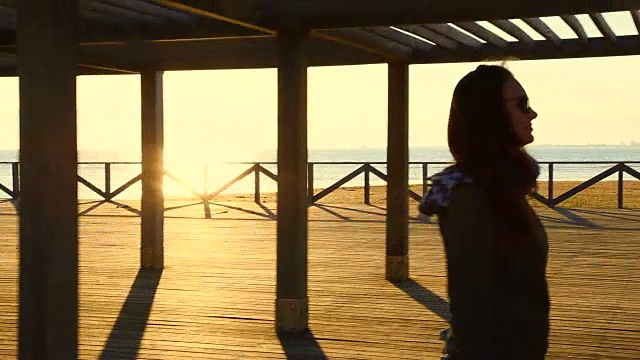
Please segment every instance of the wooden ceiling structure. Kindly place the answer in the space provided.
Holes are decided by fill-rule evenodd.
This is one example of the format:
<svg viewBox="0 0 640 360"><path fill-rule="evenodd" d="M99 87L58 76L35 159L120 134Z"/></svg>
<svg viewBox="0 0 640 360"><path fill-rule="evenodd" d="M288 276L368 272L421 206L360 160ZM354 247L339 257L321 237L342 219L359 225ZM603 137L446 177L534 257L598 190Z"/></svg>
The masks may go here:
<svg viewBox="0 0 640 360"><path fill-rule="evenodd" d="M640 35L616 35L603 13L626 11L640 30L640 0L544 0L515 2L511 0L460 1L430 0L9 0L0 0L0 76L20 76L20 172L19 193L20 242L20 283L19 358L24 359L74 359L78 357L78 237L76 76L84 74L140 74L141 101L142 197L140 268L156 272L164 270L163 119L163 71L180 70L278 68L278 180L275 323L278 331L297 332L308 330L307 237L308 190L307 175L307 67L388 63L387 219L385 277L390 281L408 280L408 141L409 65L420 63L462 62L504 58L539 59L640 55ZM573 40L560 37L540 17L559 16L577 36ZM603 37L590 37L576 16L585 14L592 20ZM513 21L518 18L541 35L544 40L536 40ZM516 40L508 41L479 23L487 21Z"/></svg>
<svg viewBox="0 0 640 360"><path fill-rule="evenodd" d="M260 68L275 68L277 64L276 31L289 21L288 11L299 13L303 26L313 29L308 49L308 66L328 66L385 63L392 59L414 64L481 61L488 59L543 59L640 55L640 35L619 36L612 29L602 13L628 11L640 33L640 0L580 1L537 1L515 2L502 0L470 1L397 0L389 1L351 0L297 1L294 9L279 9L276 0L82 0L80 13L78 54L81 74L104 74L133 73L150 66L163 70L186 70ZM17 25L16 0L0 0L0 76L13 76L17 74L16 31ZM563 38L539 18L558 15L575 34L572 38ZM589 37L578 17L579 13L588 15L603 37ZM477 22L485 20L518 41L509 41ZM511 20L522 20L545 40L537 40Z"/></svg>

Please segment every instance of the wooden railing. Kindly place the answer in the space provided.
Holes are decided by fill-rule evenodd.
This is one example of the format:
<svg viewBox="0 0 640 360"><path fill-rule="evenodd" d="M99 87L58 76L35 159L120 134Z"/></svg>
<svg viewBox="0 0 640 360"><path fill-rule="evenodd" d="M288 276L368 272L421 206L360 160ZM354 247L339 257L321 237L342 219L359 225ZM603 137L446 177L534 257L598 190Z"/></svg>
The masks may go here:
<svg viewBox="0 0 640 360"><path fill-rule="evenodd" d="M597 183L617 173L618 177L618 187L617 191L618 203L618 208L624 208L624 173L640 181L640 172L629 165L639 165L640 161L611 162L599 161L570 162L557 161L555 162L540 162L541 168L546 166L548 171L548 187L546 196L536 193L532 195L534 199L547 206L552 208L557 206ZM362 174L364 175L363 200L364 204L371 204L371 174L386 182L388 181L387 175L375 166L386 165L386 162L313 162L308 164L308 194L310 206L314 204ZM261 203L261 190L260 175L263 174L277 183L279 177L263 165L278 165L274 162L262 162L260 163L233 163L237 165L245 165L249 167L234 178L214 191L208 191L206 184L209 170L208 166L204 166L204 187L202 191L198 191L186 182L165 170L165 176L185 188L196 202L179 206L169 207L164 210L168 211L189 206L204 205L205 217L210 218L209 202L242 179L254 173L254 202ZM80 175L77 175L78 182L85 186L100 198L95 204L87 209L82 211L79 215L85 215L106 203L115 204L136 214L140 215L140 210L120 202L115 198L141 180L141 174L136 175L114 190L112 190L112 165L140 165L140 162L83 162L78 165L99 165L104 166L104 190L100 188ZM611 165L611 167L557 196L554 192L554 171L556 165ZM314 172L317 165L360 165L357 169L352 171L332 184L316 193ZM19 204L20 187L19 182L19 163L0 162L0 165L11 165L12 183L10 187L0 183L0 193L5 193L17 208ZM422 170L422 195L409 189L408 196L415 201L419 201L428 188L429 166L434 165L441 167L451 164L447 162L409 162L410 166L420 165Z"/></svg>
<svg viewBox="0 0 640 360"><path fill-rule="evenodd" d="M617 173L618 175L617 186L617 204L619 209L624 208L624 174L627 174L640 181L640 172L630 167L629 165L639 165L640 161L630 161L613 163L604 161L579 162L571 161L558 161L556 162L540 162L540 165L547 165L548 169L548 181L547 197L543 196L538 193L534 193L532 197L547 206L553 208L592 186ZM611 167L557 196L554 193L554 171L555 165L612 165Z"/></svg>

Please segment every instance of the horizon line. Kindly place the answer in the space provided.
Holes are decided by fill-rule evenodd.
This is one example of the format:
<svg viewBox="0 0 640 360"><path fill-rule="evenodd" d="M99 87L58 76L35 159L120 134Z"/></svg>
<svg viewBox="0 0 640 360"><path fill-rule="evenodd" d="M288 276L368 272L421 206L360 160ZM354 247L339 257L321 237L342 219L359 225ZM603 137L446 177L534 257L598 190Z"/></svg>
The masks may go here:
<svg viewBox="0 0 640 360"><path fill-rule="evenodd" d="M636 141L631 141L630 143L616 144L605 143L589 144L555 144L551 143L543 144L533 144L526 146L527 148L544 147L640 147L640 142ZM374 147L364 146L350 146L348 147L328 147L308 148L308 151L324 151L347 150L385 150L387 146L378 146ZM78 148L78 151L121 151L126 149L106 148L98 149L94 148ZM440 145L419 145L409 146L409 148L449 148L445 143ZM256 154L273 151L277 151L277 148L271 148L269 149L261 149L256 151ZM19 151L19 148L0 148L0 151Z"/></svg>

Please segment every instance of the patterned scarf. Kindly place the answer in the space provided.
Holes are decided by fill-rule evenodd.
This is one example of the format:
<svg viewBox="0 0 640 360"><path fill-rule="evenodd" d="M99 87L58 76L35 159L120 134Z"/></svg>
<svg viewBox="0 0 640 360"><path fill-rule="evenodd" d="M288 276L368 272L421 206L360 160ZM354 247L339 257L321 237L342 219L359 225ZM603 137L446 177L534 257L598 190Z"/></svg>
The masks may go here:
<svg viewBox="0 0 640 360"><path fill-rule="evenodd" d="M419 206L419 211L423 214L430 216L441 213L448 206L452 189L461 184L466 183L471 183L473 180L465 174L455 165L445 168L443 171L432 176L427 179L429 188L429 190L421 200Z"/></svg>
<svg viewBox="0 0 640 360"><path fill-rule="evenodd" d="M469 183L474 182L472 178L464 173L457 165L453 165L446 168L442 171L432 176L427 179L428 191L421 200L419 206L419 212L427 216L431 216L442 213L448 206L452 190L457 186L464 183ZM531 162L537 178L540 172L537 161L530 157Z"/></svg>

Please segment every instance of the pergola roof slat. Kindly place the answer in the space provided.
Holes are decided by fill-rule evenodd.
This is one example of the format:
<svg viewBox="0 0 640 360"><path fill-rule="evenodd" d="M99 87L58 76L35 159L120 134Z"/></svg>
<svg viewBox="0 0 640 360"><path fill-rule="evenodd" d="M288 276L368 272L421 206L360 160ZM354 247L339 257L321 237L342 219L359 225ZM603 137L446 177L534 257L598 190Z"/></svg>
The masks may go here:
<svg viewBox="0 0 640 360"><path fill-rule="evenodd" d="M159 22L162 20L160 18L144 13L138 12L134 10L124 7L117 5L97 1L93 1L88 9L104 14L105 18L108 16L113 15L124 18L128 20L133 20L142 22L153 23Z"/></svg>
<svg viewBox="0 0 640 360"><path fill-rule="evenodd" d="M381 36L360 28L348 28L344 29L324 30L321 33L336 36L337 36L343 39L353 41L363 45L391 55L391 57L406 58L410 56L412 52L412 48L408 45L389 40Z"/></svg>
<svg viewBox="0 0 640 360"><path fill-rule="evenodd" d="M575 15L564 15L560 17L574 32L578 37L580 39L584 42L589 42L589 39L582 25Z"/></svg>
<svg viewBox="0 0 640 360"><path fill-rule="evenodd" d="M137 23L121 18L123 17L110 16L104 12L94 9L88 8L81 11L82 18L80 23L81 25L90 24L94 26L97 24L102 24L100 25L108 24L112 25L113 24L125 26L131 28L135 25L137 25Z"/></svg>
<svg viewBox="0 0 640 360"><path fill-rule="evenodd" d="M461 22L459 23L455 23L455 25L476 36L490 43L499 47L505 47L508 45L508 41L505 40L499 36L478 24L474 22Z"/></svg>
<svg viewBox="0 0 640 360"><path fill-rule="evenodd" d="M490 23L527 45L534 45L535 42L533 38L532 38L515 24L508 20L494 20L490 22Z"/></svg>
<svg viewBox="0 0 640 360"><path fill-rule="evenodd" d="M543 0L514 2L510 0L491 0L458 2L452 1L398 0L308 0L297 2L298 7L289 11L308 13L306 23L313 28L366 27L437 23L464 22L530 18L536 17L598 13L634 10L640 9L640 0L608 0L604 1L582 0L563 1L553 0ZM261 15L265 21L279 22L287 15L286 11L279 14L276 7L257 2L266 6ZM230 2L238 0L217 0L221 2Z"/></svg>
<svg viewBox="0 0 640 360"><path fill-rule="evenodd" d="M188 4L172 0L148 0L156 4L179 11L207 18L211 20L215 20L224 22L264 33L273 35L277 32L272 28L258 25L256 21L249 22L241 20L222 14L223 8L210 3L205 6L201 4L195 4L193 1ZM381 51L379 47L372 47L367 44L349 39L337 37L318 30L312 30L311 34L318 37L323 38L343 44L351 46L391 58L396 58L393 54L386 53L385 51ZM237 9L240 7L226 3L227 10L232 9ZM246 8L248 5L241 5L240 8Z"/></svg>
<svg viewBox="0 0 640 360"><path fill-rule="evenodd" d="M379 55L388 60L406 60L411 54L413 48L393 41L389 41L382 37L371 33L363 29L356 28L354 29L344 29L316 31L312 32L313 37L333 41L357 49L363 50L369 53Z"/></svg>
<svg viewBox="0 0 640 360"><path fill-rule="evenodd" d="M271 27L258 24L254 21L248 20L238 19L222 15L214 11L210 8L206 8L202 6L195 6L195 1L187 2L183 2L171 0L148 0L152 3L166 8L182 12L188 14L196 15L202 17L212 20L216 20L239 26L264 33L269 34L275 34L275 30Z"/></svg>
<svg viewBox="0 0 640 360"><path fill-rule="evenodd" d="M160 6L141 0L100 0L103 2L107 2L112 4L130 8L136 11L146 14L173 20L180 22L186 22L193 21L194 16Z"/></svg>
<svg viewBox="0 0 640 360"><path fill-rule="evenodd" d="M536 46L527 46L518 42L511 43L504 49L484 46L478 49L462 48L454 52L435 51L427 54L420 54L414 58L414 63L426 64L435 63L480 62L484 61L505 59L507 56L522 60L560 59L579 58L591 58L613 56L637 55L640 44L639 36L618 36L616 44L604 38L598 38L590 39L589 46L584 46L584 42L579 39L562 39L562 51L558 51L557 46L550 41L546 40L536 42Z"/></svg>
<svg viewBox="0 0 640 360"><path fill-rule="evenodd" d="M423 26L417 25L408 25L404 26L399 26L399 28L408 32L415 34L436 44L443 47L450 49L456 49L458 46L458 42L447 37L443 35L429 29ZM456 31L455 29L451 28L451 30Z"/></svg>
<svg viewBox="0 0 640 360"><path fill-rule="evenodd" d="M433 45L425 41L421 40L417 38L403 33L393 29L389 27L375 27L365 29L365 31L369 31L373 33L381 36L388 39L394 42L406 45L414 49L421 51L430 51Z"/></svg>
<svg viewBox="0 0 640 360"><path fill-rule="evenodd" d="M466 45L471 47L475 47L482 46L483 43L472 37L462 32L447 24L427 24L423 26L446 37L455 41Z"/></svg>
<svg viewBox="0 0 640 360"><path fill-rule="evenodd" d="M557 34L546 24L542 20L538 18L524 18L523 21L541 35L547 40L559 46L561 44L561 40Z"/></svg>
<svg viewBox="0 0 640 360"><path fill-rule="evenodd" d="M589 15L602 35L609 40L615 42L616 40L616 35L608 24L601 13L591 13Z"/></svg>
<svg viewBox="0 0 640 360"><path fill-rule="evenodd" d="M635 26L640 36L640 10L632 10L631 13Z"/></svg>
<svg viewBox="0 0 640 360"><path fill-rule="evenodd" d="M599 2L584 0L565 2L550 0L514 4L509 0L489 0L461 4L441 1L409 0L308 0L304 2L290 1L287 9L275 1L248 0L80 0L79 39L84 73L115 73L137 71L146 66L152 66L164 70L189 70L275 67L276 36L279 26L290 20L287 15L301 13L300 26L311 26L309 46L309 65L314 66L350 65L395 62L418 63L476 61L507 58L542 59L595 56L640 55L640 36L616 35L601 13L628 10L640 34L640 0L615 0ZM16 55L16 0L3 2L0 6L0 52ZM540 16L559 16L578 35L578 40L562 39L542 20ZM605 38L590 38L576 15L588 14ZM0 75L16 74L17 58L4 56L2 61ZM505 40L494 27L514 37L517 41ZM543 40L529 30L542 34ZM483 22L489 22L492 27L485 27Z"/></svg>

